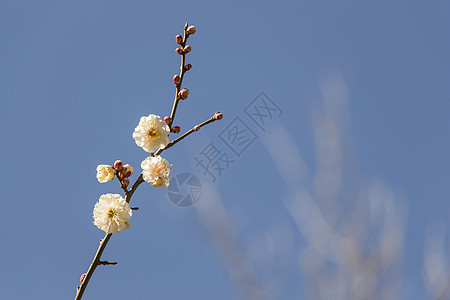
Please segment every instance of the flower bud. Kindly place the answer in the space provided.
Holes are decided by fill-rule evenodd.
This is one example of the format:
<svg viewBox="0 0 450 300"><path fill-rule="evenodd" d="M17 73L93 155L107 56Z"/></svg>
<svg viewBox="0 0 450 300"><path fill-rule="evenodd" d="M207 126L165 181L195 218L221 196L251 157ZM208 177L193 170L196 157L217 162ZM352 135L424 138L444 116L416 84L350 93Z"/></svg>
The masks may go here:
<svg viewBox="0 0 450 300"><path fill-rule="evenodd" d="M133 173L133 168L128 164L126 165L124 165L121 173L122 173L124 177L130 177Z"/></svg>
<svg viewBox="0 0 450 300"><path fill-rule="evenodd" d="M171 128L171 132L177 134L180 132L180 127L179 126L175 126Z"/></svg>
<svg viewBox="0 0 450 300"><path fill-rule="evenodd" d="M190 64L188 64L185 66L185 70L188 71L192 68L192 65Z"/></svg>
<svg viewBox="0 0 450 300"><path fill-rule="evenodd" d="M124 179L123 177L122 184L125 188L126 187L130 184L130 180L126 177Z"/></svg>
<svg viewBox="0 0 450 300"><path fill-rule="evenodd" d="M191 46L190 45L186 45L184 48L184 53L189 53L191 50Z"/></svg>
<svg viewBox="0 0 450 300"><path fill-rule="evenodd" d="M116 160L114 164L114 169L118 171L121 171L123 167L123 162L120 160Z"/></svg>
<svg viewBox="0 0 450 300"><path fill-rule="evenodd" d="M184 54L184 51L180 48L176 48L176 53L180 54L180 55Z"/></svg>
<svg viewBox="0 0 450 300"><path fill-rule="evenodd" d="M181 78L178 74L173 76L173 80L174 84L175 84L177 85L181 83Z"/></svg>
<svg viewBox="0 0 450 300"><path fill-rule="evenodd" d="M182 89L179 93L178 95L180 99L184 100L187 99L189 93L189 89Z"/></svg>
<svg viewBox="0 0 450 300"><path fill-rule="evenodd" d="M176 37L176 41L178 44L182 44L183 40L182 36L181 35L177 35Z"/></svg>
<svg viewBox="0 0 450 300"><path fill-rule="evenodd" d="M86 276L86 273L83 273L80 278L80 282L81 284L84 280Z"/></svg>
<svg viewBox="0 0 450 300"><path fill-rule="evenodd" d="M192 34L193 34L197 31L196 30L195 26L189 26L187 29L187 33Z"/></svg>
<svg viewBox="0 0 450 300"><path fill-rule="evenodd" d="M169 125L171 122L172 124L172 120L169 116L165 116L164 118L164 122Z"/></svg>
<svg viewBox="0 0 450 300"><path fill-rule="evenodd" d="M198 126L197 124L195 127L194 125L193 131L198 131L200 128L199 124Z"/></svg>
<svg viewBox="0 0 450 300"><path fill-rule="evenodd" d="M216 112L213 118L215 120L221 120L223 118L223 114L219 112Z"/></svg>

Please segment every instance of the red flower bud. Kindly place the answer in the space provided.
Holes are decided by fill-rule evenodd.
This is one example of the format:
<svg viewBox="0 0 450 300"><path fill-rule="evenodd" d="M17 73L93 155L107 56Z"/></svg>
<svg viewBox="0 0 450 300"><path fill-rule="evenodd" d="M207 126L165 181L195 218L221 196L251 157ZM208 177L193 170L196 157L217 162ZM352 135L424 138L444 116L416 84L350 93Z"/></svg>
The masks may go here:
<svg viewBox="0 0 450 300"><path fill-rule="evenodd" d="M192 34L193 34L197 31L196 30L195 26L189 26L187 29L187 33Z"/></svg>
<svg viewBox="0 0 450 300"><path fill-rule="evenodd" d="M184 53L189 53L191 50L191 46L190 45L186 45L184 48Z"/></svg>
<svg viewBox="0 0 450 300"><path fill-rule="evenodd" d="M189 93L189 89L182 89L179 93L178 95L181 100L183 100L187 99Z"/></svg>
<svg viewBox="0 0 450 300"><path fill-rule="evenodd" d="M200 128L199 124L198 126L197 124L195 127L194 125L193 131L198 131Z"/></svg>
<svg viewBox="0 0 450 300"><path fill-rule="evenodd" d="M167 125L168 124L172 123L172 119L168 116L166 116L164 117L164 121Z"/></svg>
<svg viewBox="0 0 450 300"><path fill-rule="evenodd" d="M178 44L182 44L183 40L182 36L181 35L177 35L176 37L176 41Z"/></svg>
<svg viewBox="0 0 450 300"><path fill-rule="evenodd" d="M175 126L171 128L171 132L175 134L178 134L180 131L180 127L179 126Z"/></svg>
<svg viewBox="0 0 450 300"><path fill-rule="evenodd" d="M174 85L175 84L177 85L181 83L181 77L179 75L174 75L173 78Z"/></svg>
<svg viewBox="0 0 450 300"><path fill-rule="evenodd" d="M188 71L192 68L192 65L190 64L188 64L185 66L185 70Z"/></svg>
<svg viewBox="0 0 450 300"><path fill-rule="evenodd" d="M184 51L180 48L176 48L176 53L180 54L180 55L184 54Z"/></svg>
<svg viewBox="0 0 450 300"><path fill-rule="evenodd" d="M213 118L216 120L221 120L223 118L223 114L219 112L216 112Z"/></svg>
<svg viewBox="0 0 450 300"><path fill-rule="evenodd" d="M85 273L83 273L80 278L80 282L81 284L84 280L87 274Z"/></svg>
<svg viewBox="0 0 450 300"><path fill-rule="evenodd" d="M125 188L126 187L130 184L130 180L126 177L124 179L123 177L122 184ZM130 174L131 176L131 172L129 172Z"/></svg>
<svg viewBox="0 0 450 300"><path fill-rule="evenodd" d="M123 167L123 164L121 160L116 160L114 164L114 169L118 171L121 171Z"/></svg>
<svg viewBox="0 0 450 300"><path fill-rule="evenodd" d="M121 174L125 177L130 177L133 173L133 168L128 164L124 166L121 172Z"/></svg>

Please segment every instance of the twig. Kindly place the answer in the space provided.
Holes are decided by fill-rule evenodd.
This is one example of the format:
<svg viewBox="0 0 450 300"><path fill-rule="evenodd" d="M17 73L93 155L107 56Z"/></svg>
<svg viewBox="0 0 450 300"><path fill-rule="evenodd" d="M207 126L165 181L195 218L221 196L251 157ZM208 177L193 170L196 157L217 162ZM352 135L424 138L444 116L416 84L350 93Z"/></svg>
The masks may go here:
<svg viewBox="0 0 450 300"><path fill-rule="evenodd" d="M98 265L115 265L118 263L116 262L104 261L100 261L99 260Z"/></svg>
<svg viewBox="0 0 450 300"><path fill-rule="evenodd" d="M217 112L214 116L200 124L195 126L191 129L182 135L168 143L168 145L167 146L163 148L159 148L152 156L156 156L161 154L164 150L166 150L170 148L188 136L194 132L198 131L200 128L206 125L222 118L222 114ZM220 115L220 117L216 116Z"/></svg>
<svg viewBox="0 0 450 300"><path fill-rule="evenodd" d="M103 239L102 239L100 244L93 261L92 262L90 266L86 275L81 283L77 288L77 293L75 299L76 300L80 300L86 288L88 283L100 261L100 258L108 242L112 235L112 233L108 234L107 233Z"/></svg>
<svg viewBox="0 0 450 300"><path fill-rule="evenodd" d="M179 101L180 100L179 93L180 92L183 79L184 75L186 71L185 66L185 57L186 53L184 51L181 55L180 78L180 83L176 85L176 91L173 106L170 117L171 119L170 123L168 125L170 129L172 126ZM188 32L187 34L188 23L186 23L184 27L184 34L182 44L181 42L180 46L183 50L186 44L186 43L189 36Z"/></svg>
<svg viewBox="0 0 450 300"><path fill-rule="evenodd" d="M127 187L123 185L122 179L120 178L119 173L120 172L116 172L116 177L118 180L122 189L123 190L125 195L129 194L128 193Z"/></svg>

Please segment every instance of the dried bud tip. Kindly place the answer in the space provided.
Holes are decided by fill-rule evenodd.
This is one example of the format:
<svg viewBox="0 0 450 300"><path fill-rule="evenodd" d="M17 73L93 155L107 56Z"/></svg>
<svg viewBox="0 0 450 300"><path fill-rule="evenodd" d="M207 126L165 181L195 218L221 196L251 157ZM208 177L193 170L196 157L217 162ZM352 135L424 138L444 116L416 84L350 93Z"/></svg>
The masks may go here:
<svg viewBox="0 0 450 300"><path fill-rule="evenodd" d="M216 112L213 118L216 120L221 120L223 118L223 114L219 112Z"/></svg>
<svg viewBox="0 0 450 300"><path fill-rule="evenodd" d="M190 64L188 64L185 66L185 70L188 71L192 68L192 65Z"/></svg>
<svg viewBox="0 0 450 300"><path fill-rule="evenodd" d="M195 127L194 125L193 131L198 131L200 128L199 124L198 126L197 124Z"/></svg>
<svg viewBox="0 0 450 300"><path fill-rule="evenodd" d="M181 100L183 100L187 99L189 93L189 89L182 89L179 93L178 95Z"/></svg>
<svg viewBox="0 0 450 300"><path fill-rule="evenodd" d="M179 126L175 126L171 128L171 132L175 134L178 134L180 131L180 127Z"/></svg>
<svg viewBox="0 0 450 300"><path fill-rule="evenodd" d="M183 40L182 36L181 35L177 35L176 37L176 41L178 44L182 44Z"/></svg>
<svg viewBox="0 0 450 300"><path fill-rule="evenodd" d="M189 53L191 50L191 46L190 45L186 45L184 48L184 53Z"/></svg>
<svg viewBox="0 0 450 300"><path fill-rule="evenodd" d="M83 273L80 278L80 283L84 283L83 282L86 276L86 273Z"/></svg>
<svg viewBox="0 0 450 300"><path fill-rule="evenodd" d="M164 121L167 125L168 124L172 123L172 119L168 116L166 116L164 117Z"/></svg>
<svg viewBox="0 0 450 300"><path fill-rule="evenodd" d="M114 164L114 169L118 171L121 171L123 167L123 162L120 160L116 160Z"/></svg>
<svg viewBox="0 0 450 300"><path fill-rule="evenodd" d="M183 50L180 48L176 48L176 53L180 54L180 55L184 54Z"/></svg>
<svg viewBox="0 0 450 300"><path fill-rule="evenodd" d="M175 84L177 85L181 83L181 77L179 75L174 75L173 78L174 85Z"/></svg>
<svg viewBox="0 0 450 300"><path fill-rule="evenodd" d="M130 180L126 177L122 180L122 184L125 188L126 187L130 184Z"/></svg>
<svg viewBox="0 0 450 300"><path fill-rule="evenodd" d="M196 27L194 26L189 26L187 29L187 33L192 34L194 34L196 31Z"/></svg>

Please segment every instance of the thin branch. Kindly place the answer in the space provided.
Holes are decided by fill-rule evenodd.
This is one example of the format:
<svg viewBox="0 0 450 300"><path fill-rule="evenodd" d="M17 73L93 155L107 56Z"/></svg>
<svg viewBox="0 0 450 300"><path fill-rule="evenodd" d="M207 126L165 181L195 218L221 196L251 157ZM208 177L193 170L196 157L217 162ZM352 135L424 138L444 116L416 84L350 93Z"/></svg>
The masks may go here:
<svg viewBox="0 0 450 300"><path fill-rule="evenodd" d="M159 148L152 156L160 155L163 151L168 149L170 148L188 136L194 132L198 131L200 128L208 124L221 119L221 116L220 118L216 117L221 113L216 113L214 116L200 124L195 126L191 129L185 133L174 140L171 141L167 146L163 148Z"/></svg>
<svg viewBox="0 0 450 300"><path fill-rule="evenodd" d="M86 288L88 283L100 261L100 258L108 242L112 235L111 232L110 234L106 234L105 236L101 241L99 247L86 275L81 283L77 288L77 293L75 299L76 300L80 300Z"/></svg>
<svg viewBox="0 0 450 300"><path fill-rule="evenodd" d="M140 184L144 182L144 181L143 177L142 172L135 182L132 187L130 191L126 194L126 198L125 199L127 203L129 203L133 194Z"/></svg>
<svg viewBox="0 0 450 300"><path fill-rule="evenodd" d="M118 180L121 187L124 192L125 195L129 194L128 193L127 187L123 185L122 180L119 175L119 174L118 170L116 173L116 177Z"/></svg>
<svg viewBox="0 0 450 300"><path fill-rule="evenodd" d="M179 93L181 89L182 84L184 75L186 71L185 66L185 57L186 53L183 52L183 54L181 54L181 60L180 73L179 75L181 79L179 84L176 85L176 91L173 106L170 117L171 121L168 125L170 129L172 126L179 101L180 100ZM181 42L180 46L183 50L186 44L186 43L189 36L188 32L187 34L188 23L186 23L184 27L184 34L182 44Z"/></svg>
<svg viewBox="0 0 450 300"><path fill-rule="evenodd" d="M110 234L106 234L104 238L102 239L98 249L94 258L90 266L86 275L81 283L77 288L77 292L75 300L79 300L81 299L86 288L96 268L100 264L105 264L105 262L101 263L100 259L102 254L112 235L111 232ZM133 194L141 183L144 182L142 174L141 174L133 185L130 191L125 191L125 200L129 203ZM113 262L108 264L114 264ZM119 179L120 182L120 178Z"/></svg>
<svg viewBox="0 0 450 300"><path fill-rule="evenodd" d="M99 260L98 265L115 265L118 263L116 262L104 261L100 261Z"/></svg>

